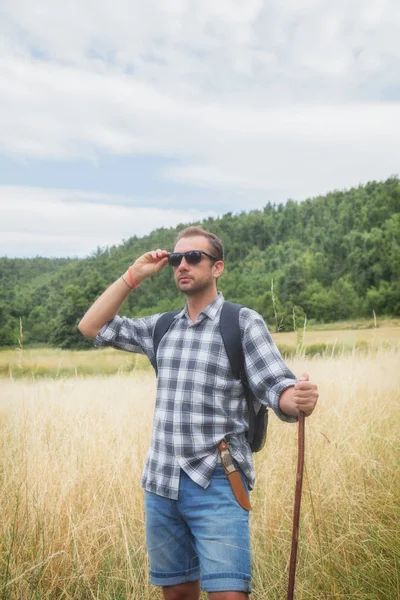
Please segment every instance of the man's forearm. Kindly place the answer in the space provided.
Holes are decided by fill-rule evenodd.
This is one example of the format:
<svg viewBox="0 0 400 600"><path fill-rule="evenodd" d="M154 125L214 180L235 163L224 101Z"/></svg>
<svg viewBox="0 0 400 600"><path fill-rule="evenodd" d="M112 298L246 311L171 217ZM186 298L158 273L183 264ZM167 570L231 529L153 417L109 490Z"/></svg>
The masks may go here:
<svg viewBox="0 0 400 600"><path fill-rule="evenodd" d="M79 323L78 328L84 336L94 339L105 323L114 318L118 312L122 304L132 290L134 286L128 287L130 282L126 273L124 276L125 282L121 276L112 284L105 291L94 303L89 309Z"/></svg>
<svg viewBox="0 0 400 600"><path fill-rule="evenodd" d="M115 317L119 310L122 304L133 288L138 286L144 278L151 277L159 272L167 265L169 253L165 250L158 250L147 252L136 260L134 264L130 266L126 273L111 285L95 302L83 317L78 326L79 330L86 336L94 339L105 323Z"/></svg>

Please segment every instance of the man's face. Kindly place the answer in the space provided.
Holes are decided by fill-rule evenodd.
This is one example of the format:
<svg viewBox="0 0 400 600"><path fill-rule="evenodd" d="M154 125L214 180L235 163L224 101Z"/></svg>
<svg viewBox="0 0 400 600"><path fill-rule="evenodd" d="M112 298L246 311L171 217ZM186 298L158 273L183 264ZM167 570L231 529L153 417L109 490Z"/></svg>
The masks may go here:
<svg viewBox="0 0 400 600"><path fill-rule="evenodd" d="M174 268L174 275L177 287L182 292L187 295L193 295L206 290L215 286L217 277L220 275L223 269L223 261L216 262L203 254L200 263L195 265L189 265L184 257L179 266ZM192 250L203 250L213 255L213 249L207 238L203 236L194 236L180 239L174 248L174 252L186 252Z"/></svg>

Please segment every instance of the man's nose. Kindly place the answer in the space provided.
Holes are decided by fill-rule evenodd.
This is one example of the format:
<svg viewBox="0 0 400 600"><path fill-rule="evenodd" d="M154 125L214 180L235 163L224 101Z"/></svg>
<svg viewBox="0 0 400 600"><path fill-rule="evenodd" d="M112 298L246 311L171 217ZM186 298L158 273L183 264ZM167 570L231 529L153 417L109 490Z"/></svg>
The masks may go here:
<svg viewBox="0 0 400 600"><path fill-rule="evenodd" d="M189 268L189 264L187 262L185 257L182 257L182 259L178 267L178 270L187 270Z"/></svg>

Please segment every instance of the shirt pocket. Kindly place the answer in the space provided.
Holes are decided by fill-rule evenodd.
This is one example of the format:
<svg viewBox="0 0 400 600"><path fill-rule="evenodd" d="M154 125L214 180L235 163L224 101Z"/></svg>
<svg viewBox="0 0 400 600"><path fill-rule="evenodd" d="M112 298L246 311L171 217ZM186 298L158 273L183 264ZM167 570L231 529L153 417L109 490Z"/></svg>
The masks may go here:
<svg viewBox="0 0 400 600"><path fill-rule="evenodd" d="M192 395L192 405L194 414L202 417L206 421L212 422L216 425L226 426L229 422L234 421L241 420L246 409L246 402L239 389L231 392L217 389L212 393L208 390L205 392L194 392Z"/></svg>

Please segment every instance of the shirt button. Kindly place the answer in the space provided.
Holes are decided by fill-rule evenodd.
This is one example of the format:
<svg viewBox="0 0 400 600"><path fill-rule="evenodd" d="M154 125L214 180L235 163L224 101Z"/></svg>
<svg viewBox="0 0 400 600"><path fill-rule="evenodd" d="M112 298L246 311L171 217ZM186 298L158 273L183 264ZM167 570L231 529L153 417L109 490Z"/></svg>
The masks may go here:
<svg viewBox="0 0 400 600"><path fill-rule="evenodd" d="M178 426L175 430L176 433L180 433L180 431L181 431L179 427Z"/></svg>

